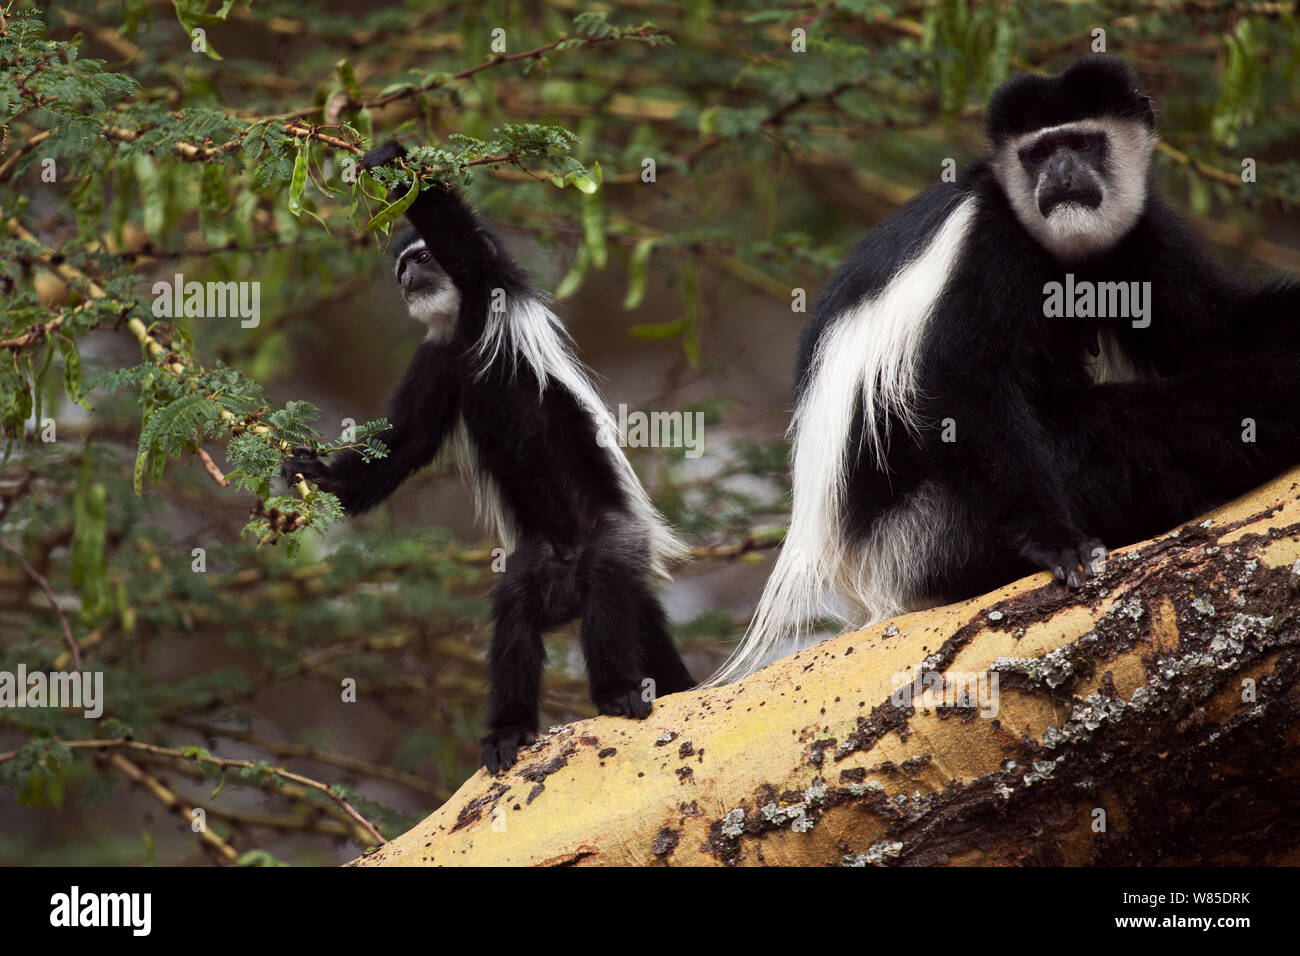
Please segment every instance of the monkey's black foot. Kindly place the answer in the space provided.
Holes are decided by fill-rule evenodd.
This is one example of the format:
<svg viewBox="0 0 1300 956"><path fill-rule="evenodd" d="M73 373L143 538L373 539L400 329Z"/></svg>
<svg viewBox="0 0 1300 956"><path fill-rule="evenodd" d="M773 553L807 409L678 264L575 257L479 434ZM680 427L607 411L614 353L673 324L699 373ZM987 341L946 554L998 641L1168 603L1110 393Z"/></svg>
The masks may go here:
<svg viewBox="0 0 1300 956"><path fill-rule="evenodd" d="M665 665L655 675L654 697L658 698L685 691L695 687L696 683L683 663L678 659L670 664Z"/></svg>
<svg viewBox="0 0 1300 956"><path fill-rule="evenodd" d="M643 719L651 713L653 708L653 699L645 699L648 695L638 686L628 689L611 693L594 699L599 714Z"/></svg>
<svg viewBox="0 0 1300 956"><path fill-rule="evenodd" d="M362 168L368 170L388 163L395 159L406 155L406 150L397 140L390 140L364 153L361 162Z"/></svg>
<svg viewBox="0 0 1300 956"><path fill-rule="evenodd" d="M1100 541L1094 538L1086 538L1070 546L1047 548L1026 548L1026 556L1039 565L1051 571L1058 582L1064 583L1071 589L1076 589L1090 576L1094 577L1100 573L1100 566L1108 556L1108 551Z"/></svg>
<svg viewBox="0 0 1300 956"><path fill-rule="evenodd" d="M494 730L481 739L480 760L489 773L495 775L508 769L516 763L519 746L533 743L537 739L534 730L523 727L507 727L499 730Z"/></svg>

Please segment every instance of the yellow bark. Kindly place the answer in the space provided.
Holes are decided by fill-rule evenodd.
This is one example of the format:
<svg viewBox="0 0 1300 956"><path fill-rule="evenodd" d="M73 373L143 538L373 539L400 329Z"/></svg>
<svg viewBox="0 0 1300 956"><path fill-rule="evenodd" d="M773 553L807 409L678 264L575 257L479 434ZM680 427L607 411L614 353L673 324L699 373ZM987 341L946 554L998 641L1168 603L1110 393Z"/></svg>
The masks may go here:
<svg viewBox="0 0 1300 956"><path fill-rule="evenodd" d="M1300 474L1298 470L1178 531L1116 552L1100 578L1071 594L1040 573L969 601L907 615L819 643L736 684L663 698L644 722L603 716L545 733L510 772L494 779L480 769L441 809L358 865L1068 864L1300 862L1300 650L1296 609L1300 586ZM998 692L978 706L950 706L954 683L998 675ZM910 682L917 672L944 674L950 701L913 700Z"/></svg>

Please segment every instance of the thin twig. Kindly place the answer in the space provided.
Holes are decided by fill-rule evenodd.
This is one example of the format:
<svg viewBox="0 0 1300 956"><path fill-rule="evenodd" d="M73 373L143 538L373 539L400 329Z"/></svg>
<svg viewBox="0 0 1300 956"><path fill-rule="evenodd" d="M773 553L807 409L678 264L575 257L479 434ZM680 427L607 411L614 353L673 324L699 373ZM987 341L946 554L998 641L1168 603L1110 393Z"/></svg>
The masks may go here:
<svg viewBox="0 0 1300 956"><path fill-rule="evenodd" d="M196 761L227 769L264 769L269 773L325 794L341 808L363 833L378 845L382 845L386 842L375 827L342 796L334 792L331 786L281 768L262 768L254 761L218 757L205 753L200 756L194 756L179 749L165 747L123 738L62 741L62 745L72 749L89 749L104 750L125 749L187 761ZM0 764L14 758L18 751L0 754Z"/></svg>
<svg viewBox="0 0 1300 956"><path fill-rule="evenodd" d="M175 813L193 828L193 810L161 781L118 752L108 756L108 763L119 772L151 793L169 810ZM207 849L214 854L219 862L236 862L239 856L236 850L228 843L204 826L197 831L197 835Z"/></svg>
<svg viewBox="0 0 1300 956"><path fill-rule="evenodd" d="M266 739L250 732L233 729L181 718L173 721L176 725L209 737L223 737L247 743L282 757L295 757L311 760L376 779L384 779L433 796L443 801L450 795L445 788L439 787L420 776L342 754L335 753L304 745Z"/></svg>
<svg viewBox="0 0 1300 956"><path fill-rule="evenodd" d="M72 656L74 668L78 673L82 671L80 649L72 634L68 620L55 595L47 579L28 562L19 550L0 533L0 546L13 555L29 578L41 588L52 608L57 614L62 628L64 640Z"/></svg>

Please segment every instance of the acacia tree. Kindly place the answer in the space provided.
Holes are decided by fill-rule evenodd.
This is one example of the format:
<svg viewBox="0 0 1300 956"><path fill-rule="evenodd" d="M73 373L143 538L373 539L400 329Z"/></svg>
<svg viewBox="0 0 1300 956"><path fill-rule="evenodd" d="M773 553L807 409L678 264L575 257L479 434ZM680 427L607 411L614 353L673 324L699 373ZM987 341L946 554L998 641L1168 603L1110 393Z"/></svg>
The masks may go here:
<svg viewBox="0 0 1300 956"><path fill-rule="evenodd" d="M1294 146L1296 21L1281 8L1032 3L650 5L423 3L303 16L292 3L8 4L0 18L0 422L7 450L0 476L0 671L102 673L104 714L0 701L0 815L39 823L0 827L4 859L130 862L152 851L173 862L198 849L218 862L339 859L404 831L472 773L483 698L482 623L496 546L407 518L415 501L455 482L437 471L388 510L345 526L332 495L276 482L282 453L299 443L385 454L373 409L408 349L370 320L383 236L402 215L382 197L397 180L458 183L501 228L607 358L657 364L657 382L622 396L634 406L701 414L717 441L699 461L665 450L634 453L661 507L693 543L697 560L682 574L694 595L675 627L696 673L707 672L743 622L745 607L712 582L754 564L753 583L785 523L785 370L808 300L862 229L980 147L980 104L1012 69L1053 69L1102 42L1149 79L1162 110L1161 176L1208 235L1271 265L1300 265L1284 243L1253 238L1293 209L1300 190ZM580 674L555 640L543 714L557 723L588 714ZM355 162L372 143L396 134L412 146L408 168L371 178ZM161 849L138 839L140 813L165 809Z"/></svg>

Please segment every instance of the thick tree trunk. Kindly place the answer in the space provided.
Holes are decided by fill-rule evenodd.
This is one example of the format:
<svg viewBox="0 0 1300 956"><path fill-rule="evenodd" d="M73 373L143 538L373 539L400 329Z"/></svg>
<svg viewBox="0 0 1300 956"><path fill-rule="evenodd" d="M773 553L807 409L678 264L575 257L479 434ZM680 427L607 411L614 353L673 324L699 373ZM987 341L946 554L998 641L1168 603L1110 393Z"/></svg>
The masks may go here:
<svg viewBox="0 0 1300 956"><path fill-rule="evenodd" d="M1125 549L1112 557L1101 577L1072 594L1038 574L974 600L913 614L820 643L733 686L666 697L643 723L608 717L582 721L543 736L512 771L497 779L480 771L423 823L360 862L364 865L513 864L1300 864L1300 477L1298 470L1172 534ZM946 676L945 691L924 697L936 672ZM970 701L953 692L964 685L980 692Z"/></svg>

